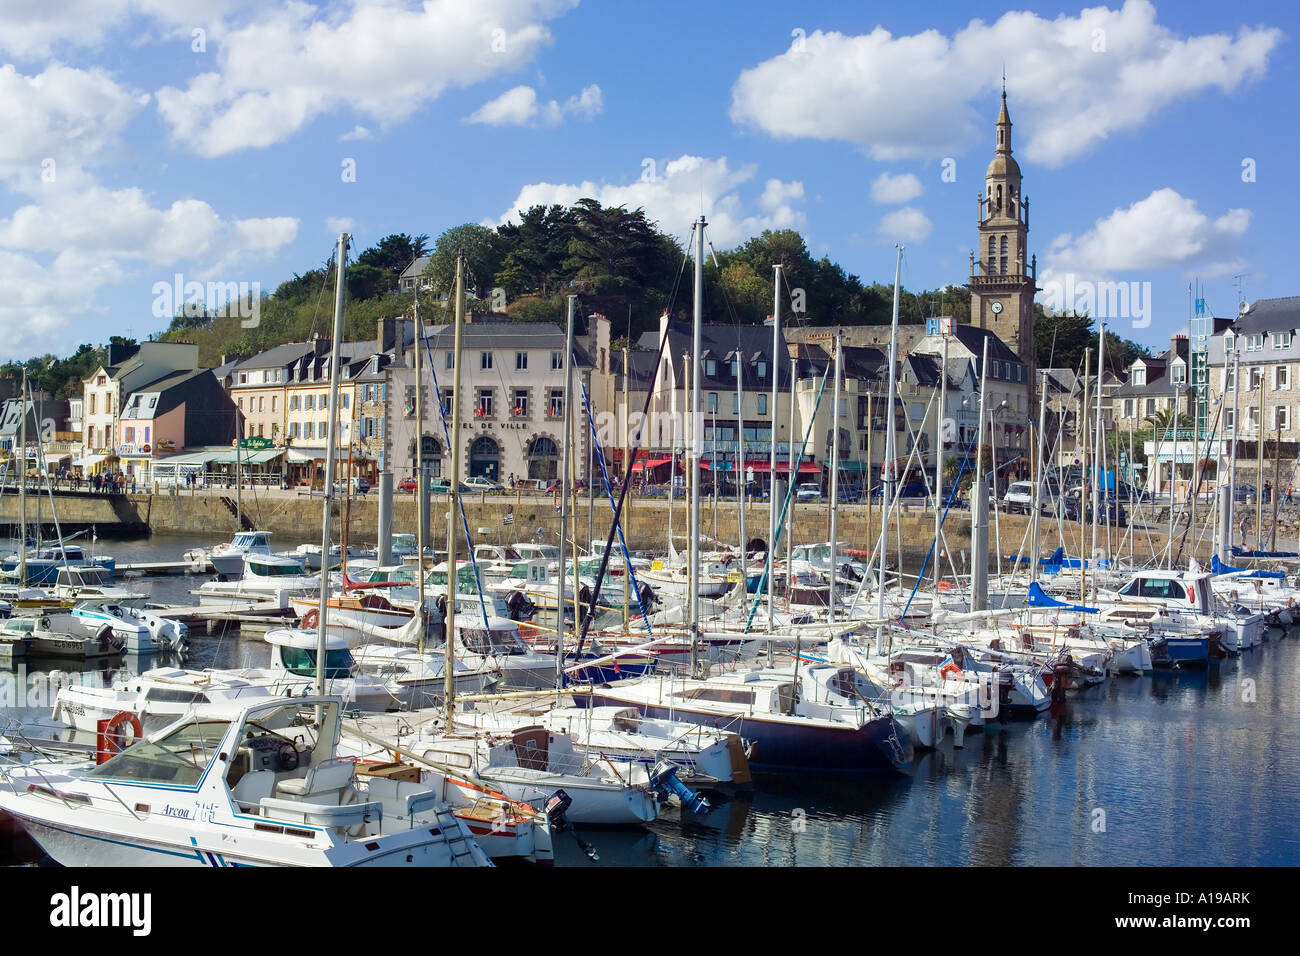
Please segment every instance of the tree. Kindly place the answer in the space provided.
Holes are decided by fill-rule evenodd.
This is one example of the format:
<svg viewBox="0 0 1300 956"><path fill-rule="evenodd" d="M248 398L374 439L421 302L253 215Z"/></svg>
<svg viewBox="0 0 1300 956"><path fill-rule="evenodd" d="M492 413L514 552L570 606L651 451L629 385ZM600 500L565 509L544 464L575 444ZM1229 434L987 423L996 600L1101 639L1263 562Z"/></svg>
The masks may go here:
<svg viewBox="0 0 1300 956"><path fill-rule="evenodd" d="M509 299L530 293L546 297L558 291L569 279L563 267L568 254L569 243L575 234L576 218L572 211L558 205L547 206L535 205L522 214L518 225L507 223L497 229L503 255L501 268L495 277L496 284L504 289Z"/></svg>
<svg viewBox="0 0 1300 956"><path fill-rule="evenodd" d="M1163 408L1148 416L1143 420L1145 424L1151 427L1156 436L1167 437L1169 432L1185 429L1191 429L1193 425L1191 414L1180 411L1176 412L1171 408Z"/></svg>
<svg viewBox="0 0 1300 956"><path fill-rule="evenodd" d="M432 280L437 291L450 295L454 292L455 264L457 255L464 255L466 264L465 287L477 298L488 298L496 274L501 269L502 245L495 231L480 225L468 223L447 230L438 237L425 272Z"/></svg>
<svg viewBox="0 0 1300 956"><path fill-rule="evenodd" d="M357 258L356 266L372 267L384 275L384 279L376 283L379 292L384 293L397 289L401 274L416 260L428 254L428 236L424 234L413 237L403 233L386 236L375 245L362 252ZM349 275L349 288L353 282Z"/></svg>

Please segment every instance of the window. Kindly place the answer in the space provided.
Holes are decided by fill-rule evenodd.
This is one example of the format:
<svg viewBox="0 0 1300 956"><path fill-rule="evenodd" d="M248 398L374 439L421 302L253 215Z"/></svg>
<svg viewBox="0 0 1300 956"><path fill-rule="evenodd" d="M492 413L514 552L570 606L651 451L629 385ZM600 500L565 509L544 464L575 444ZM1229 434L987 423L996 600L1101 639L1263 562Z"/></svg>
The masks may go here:
<svg viewBox="0 0 1300 956"><path fill-rule="evenodd" d="M528 369L528 356L526 352L516 352L516 371L523 371Z"/></svg>
<svg viewBox="0 0 1300 956"><path fill-rule="evenodd" d="M107 384L107 377L104 375L98 375L96 384L99 386L103 386Z"/></svg>
<svg viewBox="0 0 1300 956"><path fill-rule="evenodd" d="M766 415L768 412L768 396L764 393L759 393L757 396L757 411L759 415Z"/></svg>
<svg viewBox="0 0 1300 956"><path fill-rule="evenodd" d="M554 388L549 391L548 400L548 415L553 418L558 418L563 416L564 412L564 399L563 390Z"/></svg>
<svg viewBox="0 0 1300 956"><path fill-rule="evenodd" d="M442 411L444 415L455 415L454 391L451 389L442 389L442 396L443 402Z"/></svg>
<svg viewBox="0 0 1300 956"><path fill-rule="evenodd" d="M1226 408L1223 413L1224 417L1224 431L1230 433L1234 431L1235 423L1235 410L1231 408Z"/></svg>
<svg viewBox="0 0 1300 956"><path fill-rule="evenodd" d="M1247 351L1258 351L1263 349L1263 333L1248 336L1247 341Z"/></svg>
<svg viewBox="0 0 1300 956"><path fill-rule="evenodd" d="M1135 386L1146 386L1146 369L1144 365L1139 365L1135 364L1131 369L1130 374L1131 384Z"/></svg>
<svg viewBox="0 0 1300 956"><path fill-rule="evenodd" d="M560 351L551 351L551 370L563 370L563 363L562 358L564 354Z"/></svg>
<svg viewBox="0 0 1300 956"><path fill-rule="evenodd" d="M237 404L238 408L242 413L244 410L244 402L242 396L237 399Z"/></svg>
<svg viewBox="0 0 1300 956"><path fill-rule="evenodd" d="M732 413L739 413L740 410L739 405L739 395L734 393L732 395Z"/></svg>
<svg viewBox="0 0 1300 956"><path fill-rule="evenodd" d="M1263 370L1258 367L1252 367L1250 371L1249 386L1252 391L1262 386L1263 376Z"/></svg>
<svg viewBox="0 0 1300 956"><path fill-rule="evenodd" d="M493 413L493 390L489 388L483 388L478 390L477 414L481 417L491 417Z"/></svg>
<svg viewBox="0 0 1300 956"><path fill-rule="evenodd" d="M96 395L92 393L89 398L89 414L94 415L96 412Z"/></svg>
<svg viewBox="0 0 1300 956"><path fill-rule="evenodd" d="M134 444L135 440L135 427L127 427L125 430L125 442L128 444Z"/></svg>
<svg viewBox="0 0 1300 956"><path fill-rule="evenodd" d="M739 360L734 358L730 362L730 373L733 378L739 377Z"/></svg>
<svg viewBox="0 0 1300 956"><path fill-rule="evenodd" d="M1146 416L1149 417L1154 415L1156 411L1156 400L1152 398L1148 398L1146 401Z"/></svg>
<svg viewBox="0 0 1300 956"><path fill-rule="evenodd" d="M480 352L481 362L481 370L489 370L493 369L493 352Z"/></svg>
<svg viewBox="0 0 1300 956"><path fill-rule="evenodd" d="M317 437L323 440L328 438L328 422L323 420L318 423L317 433Z"/></svg>
<svg viewBox="0 0 1300 956"><path fill-rule="evenodd" d="M329 398L328 394L322 394L319 398L318 408L322 410L327 410L329 407Z"/></svg>
<svg viewBox="0 0 1300 956"><path fill-rule="evenodd" d="M1279 405L1274 408L1273 427L1277 429L1285 430L1289 429L1289 406L1285 405Z"/></svg>
<svg viewBox="0 0 1300 956"><path fill-rule="evenodd" d="M315 395L307 395L303 396L303 410L314 410Z"/></svg>
<svg viewBox="0 0 1300 956"><path fill-rule="evenodd" d="M1274 367L1274 379L1273 386L1275 390L1285 390L1289 389L1289 367L1284 365Z"/></svg>
<svg viewBox="0 0 1300 956"><path fill-rule="evenodd" d="M340 408L346 409L350 407L350 397L347 393L340 396Z"/></svg>
<svg viewBox="0 0 1300 956"><path fill-rule="evenodd" d="M1251 432L1257 431L1259 427L1259 409L1256 405L1247 409L1247 430Z"/></svg>
<svg viewBox="0 0 1300 956"><path fill-rule="evenodd" d="M1236 343L1235 341L1236 337L1231 333L1229 333L1224 336L1224 352L1230 354L1234 351Z"/></svg>
<svg viewBox="0 0 1300 956"><path fill-rule="evenodd" d="M156 407L157 401L157 395L151 396L149 406L152 409Z"/></svg>
<svg viewBox="0 0 1300 956"><path fill-rule="evenodd" d="M450 370L454 368L454 353L450 351L445 354L445 368Z"/></svg>
<svg viewBox="0 0 1300 956"><path fill-rule="evenodd" d="M761 360L756 363L756 374L758 379L762 380L766 379L767 375L766 362Z"/></svg>
<svg viewBox="0 0 1300 956"><path fill-rule="evenodd" d="M271 412L274 413L277 411L277 396L271 396Z"/></svg>
<svg viewBox="0 0 1300 956"><path fill-rule="evenodd" d="M291 439L296 439L300 437L300 427L299 423L295 422L290 424L289 429L289 435Z"/></svg>
<svg viewBox="0 0 1300 956"><path fill-rule="evenodd" d="M705 363L705 374L711 378L716 377L717 371L717 364L715 359L707 359Z"/></svg>
<svg viewBox="0 0 1300 956"><path fill-rule="evenodd" d="M314 438L314 424L311 422L306 422L303 427L303 438L310 440Z"/></svg>
<svg viewBox="0 0 1300 956"><path fill-rule="evenodd" d="M1172 384L1178 385L1183 384L1186 380L1186 370L1184 365L1180 363L1176 363L1172 366L1171 375Z"/></svg>
<svg viewBox="0 0 1300 956"><path fill-rule="evenodd" d="M1134 399L1125 399L1123 403L1123 417L1128 418L1134 417Z"/></svg>
<svg viewBox="0 0 1300 956"><path fill-rule="evenodd" d="M708 393L707 406L708 412L716 414L718 410L718 393L714 392Z"/></svg>
<svg viewBox="0 0 1300 956"><path fill-rule="evenodd" d="M1272 347L1275 349L1288 349L1291 345L1292 331L1272 333Z"/></svg>
<svg viewBox="0 0 1300 956"><path fill-rule="evenodd" d="M529 391L526 389L515 389L513 395L513 414L518 417L527 417L529 410Z"/></svg>
<svg viewBox="0 0 1300 956"><path fill-rule="evenodd" d="M1235 370L1232 368L1225 368L1224 372L1223 387L1225 391L1235 390Z"/></svg>

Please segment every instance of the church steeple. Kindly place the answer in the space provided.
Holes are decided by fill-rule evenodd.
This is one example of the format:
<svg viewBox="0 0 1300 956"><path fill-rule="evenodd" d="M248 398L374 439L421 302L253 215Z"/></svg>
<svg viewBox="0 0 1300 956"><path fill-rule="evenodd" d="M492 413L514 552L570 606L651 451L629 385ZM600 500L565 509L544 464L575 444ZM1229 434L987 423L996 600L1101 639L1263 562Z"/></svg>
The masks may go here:
<svg viewBox="0 0 1300 956"><path fill-rule="evenodd" d="M995 153L1011 155L1011 128L1012 124L1009 117L1004 78L1004 84L1002 92L1001 109L996 124L996 136Z"/></svg>

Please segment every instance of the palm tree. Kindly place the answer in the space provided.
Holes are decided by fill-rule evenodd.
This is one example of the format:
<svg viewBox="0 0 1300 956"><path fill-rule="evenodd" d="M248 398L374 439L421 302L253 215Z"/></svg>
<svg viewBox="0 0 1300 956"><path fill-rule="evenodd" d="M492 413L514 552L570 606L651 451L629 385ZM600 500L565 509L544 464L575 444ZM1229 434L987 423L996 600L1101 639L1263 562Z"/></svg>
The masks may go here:
<svg viewBox="0 0 1300 956"><path fill-rule="evenodd" d="M1180 411L1176 412L1173 408L1163 408L1143 420L1144 424L1150 425L1157 436L1165 435L1171 430L1191 429L1193 425L1192 418L1188 413Z"/></svg>

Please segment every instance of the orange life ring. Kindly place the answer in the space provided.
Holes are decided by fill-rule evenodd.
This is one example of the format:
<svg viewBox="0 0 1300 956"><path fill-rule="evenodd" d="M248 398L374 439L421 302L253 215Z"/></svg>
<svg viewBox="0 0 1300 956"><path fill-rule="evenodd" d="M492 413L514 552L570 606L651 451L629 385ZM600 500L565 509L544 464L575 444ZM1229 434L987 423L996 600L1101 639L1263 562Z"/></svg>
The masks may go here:
<svg viewBox="0 0 1300 956"><path fill-rule="evenodd" d="M1196 601L1194 588L1191 586L1187 586L1187 599L1189 603L1195 603Z"/></svg>
<svg viewBox="0 0 1300 956"><path fill-rule="evenodd" d="M937 586L938 591L943 592L949 591L953 584L947 580L940 580Z"/></svg>
<svg viewBox="0 0 1300 956"><path fill-rule="evenodd" d="M315 627L318 621L319 614L318 609L313 607L306 612L299 621L299 627L306 629L311 629Z"/></svg>
<svg viewBox="0 0 1300 956"><path fill-rule="evenodd" d="M99 764L126 749L124 727L130 726L132 734L132 744L139 742L143 736L142 724L138 716L131 711L123 711L106 720L102 720L97 723L96 763Z"/></svg>

